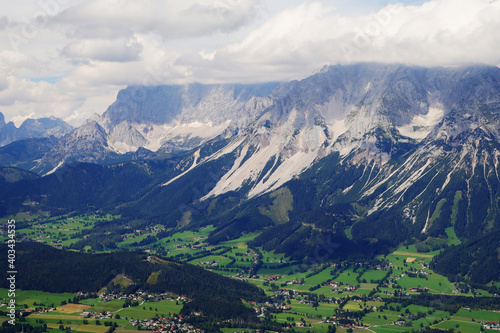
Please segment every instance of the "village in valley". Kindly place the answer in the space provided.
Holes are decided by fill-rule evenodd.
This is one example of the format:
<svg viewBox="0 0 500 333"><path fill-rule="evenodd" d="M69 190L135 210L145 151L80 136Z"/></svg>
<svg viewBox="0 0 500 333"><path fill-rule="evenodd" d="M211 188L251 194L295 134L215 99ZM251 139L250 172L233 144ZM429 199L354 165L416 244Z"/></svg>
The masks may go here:
<svg viewBox="0 0 500 333"><path fill-rule="evenodd" d="M500 315L500 298L493 288L487 290L461 282L453 282L431 270L432 258L440 251L419 252L414 245L403 246L386 255L380 255L369 261L299 261L248 244L257 234L245 234L239 238L214 245L207 244L205 240L214 227L208 226L195 231L181 230L177 232L167 231L160 226L153 226L144 231L134 229L120 234L109 248L96 248L84 236L93 225L113 220L115 216L95 214L94 215L51 218L41 217L27 220L18 233L23 240L40 242L54 247L89 253L115 252L139 249L147 254L147 261L152 262L166 258L189 263L228 277L256 285L264 290L268 300L262 303L243 300L245 305L253 310L259 320L265 323L274 322L284 330L300 332L362 332L391 333L414 332L425 329L465 333L495 332L499 329ZM141 330L155 332L182 332L195 333L203 330L193 325L197 317L204 318L203 312L181 315L181 309L192 299L167 291L156 293L139 290L131 294L123 293L124 288L133 283L125 273L118 273L112 282L96 293L57 294L34 291L19 291L17 305L19 318L33 325L44 325L56 331L62 328L77 332L97 332ZM220 324L224 332L254 331L230 322ZM6 300L6 290L0 290L0 299ZM475 301L476 305L470 306L469 301ZM457 242L453 236L449 242ZM5 302L0 310L5 309Z"/></svg>

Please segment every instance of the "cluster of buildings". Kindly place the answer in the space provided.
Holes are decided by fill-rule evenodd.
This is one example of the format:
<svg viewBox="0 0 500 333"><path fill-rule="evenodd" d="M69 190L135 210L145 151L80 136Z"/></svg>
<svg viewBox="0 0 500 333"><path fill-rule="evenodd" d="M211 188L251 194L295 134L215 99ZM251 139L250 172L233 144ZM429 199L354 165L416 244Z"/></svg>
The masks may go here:
<svg viewBox="0 0 500 333"><path fill-rule="evenodd" d="M137 327L143 330L149 330L155 332L173 332L196 333L204 333L204 331L191 325L182 322L182 316L177 317L165 318L155 318L139 320L130 319L129 321L130 325Z"/></svg>
<svg viewBox="0 0 500 333"><path fill-rule="evenodd" d="M325 323L327 323L335 325L341 328L348 329L348 328L355 329L362 329L367 328L362 325L358 325L356 322L356 318L352 318L348 316L344 317L332 316L331 318L327 318L322 321Z"/></svg>
<svg viewBox="0 0 500 333"><path fill-rule="evenodd" d="M115 294L107 294L103 293L99 295L100 301L103 302L108 302L114 300L124 300L128 299L132 301L143 302L147 301L150 302L158 302L164 300L175 300L183 302L189 301L188 297L180 296L174 297L171 293L165 292L167 293L148 293L140 290L133 294L125 294L121 293Z"/></svg>
<svg viewBox="0 0 500 333"><path fill-rule="evenodd" d="M330 282L330 286L332 287L331 291L336 292L341 292L345 291L352 292L357 290L359 286L355 285L348 284L344 286L337 282L333 281L334 282Z"/></svg>
<svg viewBox="0 0 500 333"><path fill-rule="evenodd" d="M391 265L391 262L386 260L376 264L368 262L357 262L353 264L356 268L365 268L369 270L389 270ZM345 265L348 266L348 264Z"/></svg>
<svg viewBox="0 0 500 333"><path fill-rule="evenodd" d="M286 310L290 310L291 308L292 307L285 304L278 304L269 302L263 303L260 307L254 302L252 302L255 307L254 308L256 314L262 317L263 317L265 313L271 309Z"/></svg>
<svg viewBox="0 0 500 333"><path fill-rule="evenodd" d="M481 323L485 329L500 330L500 322L481 322Z"/></svg>
<svg viewBox="0 0 500 333"><path fill-rule="evenodd" d="M112 319L113 317L113 313L109 312L96 313L94 312L84 312L80 314L85 318L92 318L101 320L104 319Z"/></svg>
<svg viewBox="0 0 500 333"><path fill-rule="evenodd" d="M253 251L249 251L251 252L239 253L235 253L236 256L248 257L252 257L255 258L259 255Z"/></svg>
<svg viewBox="0 0 500 333"><path fill-rule="evenodd" d="M122 236L122 240L126 240L131 238L135 238L139 235L155 235L160 232L165 230L165 228L163 227L153 226L148 229L140 230L142 229L136 229L132 230L133 234L126 234ZM126 226L125 225L125 229L130 229L130 227Z"/></svg>
<svg viewBox="0 0 500 333"><path fill-rule="evenodd" d="M399 320L392 322L393 325L402 326L411 326L412 324L411 322L407 322L404 320Z"/></svg>
<svg viewBox="0 0 500 333"><path fill-rule="evenodd" d="M293 280L285 282L289 285L294 285L294 284L298 285L302 285L304 282L301 280Z"/></svg>
<svg viewBox="0 0 500 333"><path fill-rule="evenodd" d="M268 277L267 276L267 281L275 281L280 279L281 277L281 275L273 275Z"/></svg>

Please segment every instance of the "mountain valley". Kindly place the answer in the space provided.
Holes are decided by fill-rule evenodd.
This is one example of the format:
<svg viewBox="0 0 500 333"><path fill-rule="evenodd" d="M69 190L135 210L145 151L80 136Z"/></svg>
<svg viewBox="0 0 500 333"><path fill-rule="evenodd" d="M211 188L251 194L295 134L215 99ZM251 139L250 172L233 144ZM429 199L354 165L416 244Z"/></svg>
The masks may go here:
<svg viewBox="0 0 500 333"><path fill-rule="evenodd" d="M194 271L188 263L246 283L234 288L249 291L220 306L237 309L238 315L210 315L210 325L221 319L256 329L254 310L269 331L284 327L299 322L316 325L318 331L331 332L329 319L342 331L367 329L368 322L376 333L409 332L408 324L393 324L401 320L431 331L452 328L447 322L465 320L473 333L484 327L464 317L462 306L470 299L489 316L499 310L496 298L500 292L500 68L485 66L427 68L392 64L363 63L354 65L326 66L303 80L284 83L151 86L131 86L119 92L116 101L101 115L95 115L76 128L46 126L11 142L4 140L0 149L0 227L6 232L8 220L15 219L18 239L26 251L58 253L67 264L60 266L40 256L38 271L48 275L41 267L52 267L60 280L69 274L72 263L102 260L101 275L84 291L106 295L102 288L119 278L120 252L139 261L139 255L175 262L164 267L137 263L144 274L128 274L136 287L154 288L154 270L168 272L176 263ZM78 288L40 286L34 277L21 287L55 293L78 293ZM186 302L181 313L188 316L196 328L199 312L209 313L204 293L202 307ZM187 295L180 280L168 286L176 296ZM128 297L113 283L108 291L118 290L112 297ZM246 311L242 305L253 310L249 320L238 318ZM425 308L421 316L409 303ZM79 270L70 272L79 285ZM115 321L130 330L133 324ZM252 285L264 289L266 299ZM385 318L376 317L377 307ZM290 319L303 315L304 321ZM409 312L389 310L398 307Z"/></svg>

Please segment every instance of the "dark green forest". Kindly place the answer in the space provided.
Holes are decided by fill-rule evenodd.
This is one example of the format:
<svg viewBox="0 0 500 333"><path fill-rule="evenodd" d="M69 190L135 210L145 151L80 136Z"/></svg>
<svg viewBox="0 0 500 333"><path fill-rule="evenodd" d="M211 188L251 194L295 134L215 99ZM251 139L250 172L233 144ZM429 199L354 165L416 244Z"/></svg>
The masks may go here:
<svg viewBox="0 0 500 333"><path fill-rule="evenodd" d="M431 267L439 273L445 275L453 282L466 282L474 284L485 285L493 281L500 281L500 230L495 230L488 234L466 242L460 245L447 248L440 254L434 258Z"/></svg>

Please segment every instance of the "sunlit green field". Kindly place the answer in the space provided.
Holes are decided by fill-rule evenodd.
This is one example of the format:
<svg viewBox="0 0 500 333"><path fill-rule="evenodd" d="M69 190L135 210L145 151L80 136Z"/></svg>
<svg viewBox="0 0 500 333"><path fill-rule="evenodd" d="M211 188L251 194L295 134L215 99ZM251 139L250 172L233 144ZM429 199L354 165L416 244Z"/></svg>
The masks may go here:
<svg viewBox="0 0 500 333"><path fill-rule="evenodd" d="M500 322L500 312L487 311L483 310L468 310L462 309L460 310L452 316L458 319L475 319L475 321L490 321Z"/></svg>
<svg viewBox="0 0 500 333"><path fill-rule="evenodd" d="M59 306L62 301L68 301L68 299L72 299L77 295L70 293L64 293L58 294L39 291L30 291L16 290L15 294L16 304L19 307L24 307L24 305L28 305L28 309L32 309L41 305L39 304L45 304L41 307L48 307L52 304L55 306ZM8 302L8 289L0 289L0 298L2 302ZM0 310L6 310L6 306L0 307L0 308ZM35 307L34 303L38 304Z"/></svg>
<svg viewBox="0 0 500 333"><path fill-rule="evenodd" d="M451 319L453 320L450 320L444 321L436 325L432 326L436 328L447 329L454 329L458 332L459 331L463 333L476 333L480 332L481 324L473 322L457 320Z"/></svg>

